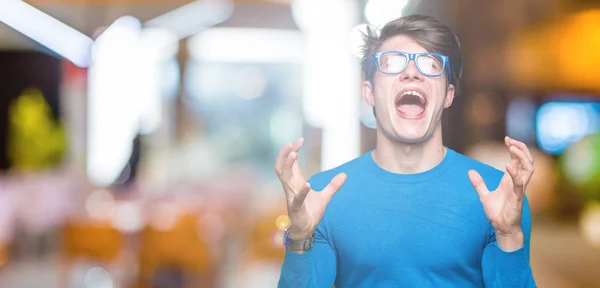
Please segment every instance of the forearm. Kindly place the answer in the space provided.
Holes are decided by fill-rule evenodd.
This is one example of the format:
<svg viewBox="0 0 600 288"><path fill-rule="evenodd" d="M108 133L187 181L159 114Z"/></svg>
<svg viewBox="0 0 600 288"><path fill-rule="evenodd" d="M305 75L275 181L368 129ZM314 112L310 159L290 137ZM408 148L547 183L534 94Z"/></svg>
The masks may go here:
<svg viewBox="0 0 600 288"><path fill-rule="evenodd" d="M301 253L297 253L286 249L286 254L282 267L280 279L278 287L282 288L293 287L299 287L303 288L308 287L332 287L335 281L337 266L337 258L334 250L323 238L317 237L315 241L315 245L308 251Z"/></svg>
<svg viewBox="0 0 600 288"><path fill-rule="evenodd" d="M278 288L297 287L316 287L315 279L310 266L309 254L305 253L297 253L293 251L287 250L282 268Z"/></svg>
<svg viewBox="0 0 600 288"><path fill-rule="evenodd" d="M485 248L483 263L485 287L490 288L502 288L506 287L525 288L537 287L533 277L529 262L529 250L527 244L514 251L508 252L503 250L495 243L489 245Z"/></svg>
<svg viewBox="0 0 600 288"><path fill-rule="evenodd" d="M506 287L525 288L537 287L531 270L530 263L531 218L527 198L525 198L523 213L521 224L514 228L503 232L495 231L484 250L482 262L483 275L486 288L502 288Z"/></svg>

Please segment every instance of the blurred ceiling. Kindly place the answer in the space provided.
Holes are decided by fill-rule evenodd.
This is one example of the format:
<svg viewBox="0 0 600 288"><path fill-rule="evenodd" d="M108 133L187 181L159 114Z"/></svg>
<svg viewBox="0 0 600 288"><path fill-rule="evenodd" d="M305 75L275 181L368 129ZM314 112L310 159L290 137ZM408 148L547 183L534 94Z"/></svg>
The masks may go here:
<svg viewBox="0 0 600 288"><path fill-rule="evenodd" d="M544 83L548 87L556 90L556 86L581 88L582 77L586 79L585 89L600 89L600 85L593 77L592 69L573 69L581 66L567 56L559 57L564 49L582 52L593 56L593 64L600 63L600 54L595 51L598 47L596 34L600 31L600 16L590 16L572 25L570 16L595 8L600 8L600 0L515 0L493 1L467 0L408 0L408 4L404 10L406 14L420 13L433 16L452 27L460 37L463 55L466 86L476 89L529 89L528 85ZM32 5L72 27L91 37L100 29L108 26L121 16L130 15L144 22L192 2L191 0L26 0ZM291 0L231 0L235 3L233 15L226 21L217 26L289 29L298 29L292 15ZM0 22L0 50L45 49L38 44ZM548 59L562 59L564 74L569 74L568 83L556 82L554 76L543 71L556 71ZM537 65L525 65L525 60L536 61ZM348 0L364 4L369 0ZM571 43L559 47L557 43ZM576 28L582 25L589 28ZM555 27L568 27L561 30ZM549 38L543 35L555 35Z"/></svg>
<svg viewBox="0 0 600 288"><path fill-rule="evenodd" d="M142 23L194 1L186 0L31 0L26 2L66 24L91 37L98 29L108 26L121 16L129 15L138 18ZM292 17L289 0L234 0L235 10L231 18L220 26L251 27L291 29L297 29ZM0 22L0 49L8 50L33 49L39 49L40 45Z"/></svg>

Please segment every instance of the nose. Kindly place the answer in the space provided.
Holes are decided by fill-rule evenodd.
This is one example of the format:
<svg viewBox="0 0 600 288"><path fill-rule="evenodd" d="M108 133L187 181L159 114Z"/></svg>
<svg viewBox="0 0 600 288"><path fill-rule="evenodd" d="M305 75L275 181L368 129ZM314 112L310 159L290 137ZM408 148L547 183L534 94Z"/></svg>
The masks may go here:
<svg viewBox="0 0 600 288"><path fill-rule="evenodd" d="M399 80L402 81L421 81L425 78L424 77L419 71L416 66L415 60L411 60L407 65L406 69L402 72L399 75Z"/></svg>

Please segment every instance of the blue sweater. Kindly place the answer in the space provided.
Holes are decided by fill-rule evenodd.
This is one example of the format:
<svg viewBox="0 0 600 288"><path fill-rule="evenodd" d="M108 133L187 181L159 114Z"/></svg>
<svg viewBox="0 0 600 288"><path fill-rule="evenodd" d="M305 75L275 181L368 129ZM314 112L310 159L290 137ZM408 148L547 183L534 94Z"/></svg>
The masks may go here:
<svg viewBox="0 0 600 288"><path fill-rule="evenodd" d="M396 174L383 169L374 162L370 151L362 156L333 169L315 174L309 181L316 192L322 190L334 176L341 172L346 173L348 177L341 189L335 194L315 232L315 245L308 253L300 254L287 250L278 287L330 287L334 285L338 288L383 287L536 287L529 264L531 222L528 204L526 198L522 220L522 226L525 238L525 245L516 251L506 252L499 248L495 239L494 229L485 216L481 202L467 175L469 169L478 170L491 192L499 185L503 172L447 148L446 156L438 165L427 171L415 174Z"/></svg>

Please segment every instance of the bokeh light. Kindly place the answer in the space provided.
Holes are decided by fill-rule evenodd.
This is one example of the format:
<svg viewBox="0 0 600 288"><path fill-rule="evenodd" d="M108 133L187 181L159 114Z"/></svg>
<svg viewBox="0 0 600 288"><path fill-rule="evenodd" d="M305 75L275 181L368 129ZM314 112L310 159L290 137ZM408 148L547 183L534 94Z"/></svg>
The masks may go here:
<svg viewBox="0 0 600 288"><path fill-rule="evenodd" d="M104 269L100 267L94 267L89 269L85 276L85 288L114 288L113 281L109 272Z"/></svg>
<svg viewBox="0 0 600 288"><path fill-rule="evenodd" d="M103 189L99 189L92 192L88 197L85 204L86 211L91 218L99 220L106 220L110 218L113 213L115 207L114 198L111 193L107 190Z"/></svg>
<svg viewBox="0 0 600 288"><path fill-rule="evenodd" d="M142 209L139 204L132 202L124 202L116 204L115 211L111 219L111 224L117 229L125 233L132 233L140 231L144 224L144 219L142 216Z"/></svg>
<svg viewBox="0 0 600 288"><path fill-rule="evenodd" d="M160 202L153 206L152 212L149 218L150 225L156 229L162 231L167 231L173 228L177 222L179 218L181 212L179 206L174 203L168 202Z"/></svg>
<svg viewBox="0 0 600 288"><path fill-rule="evenodd" d="M561 157L561 168L568 180L578 188L583 190L588 198L600 200L600 134L594 134L585 137L569 147Z"/></svg>
<svg viewBox="0 0 600 288"><path fill-rule="evenodd" d="M226 224L222 216L215 213L209 212L205 212L199 217L197 225L198 227L197 232L199 238L208 243L217 243L222 240L226 233Z"/></svg>
<svg viewBox="0 0 600 288"><path fill-rule="evenodd" d="M538 138L538 143L541 149L550 154L557 154L561 153L571 144L581 139L585 136L600 131L600 103L588 102L550 102L543 105L538 109L536 130Z"/></svg>
<svg viewBox="0 0 600 288"><path fill-rule="evenodd" d="M282 215L278 217L277 216L276 223L277 229L284 231L288 229L291 225L291 221L289 217L286 215Z"/></svg>
<svg viewBox="0 0 600 288"><path fill-rule="evenodd" d="M270 126L270 135L274 145L277 147L281 147L292 139L296 139L302 135L303 126L302 119L302 115L297 111L292 110L290 109L280 108L274 110L271 115L269 122Z"/></svg>
<svg viewBox="0 0 600 288"><path fill-rule="evenodd" d="M581 214L580 221L580 227L582 235L585 241L592 246L596 248L600 248L600 202L591 202L586 205Z"/></svg>
<svg viewBox="0 0 600 288"><path fill-rule="evenodd" d="M361 123L367 127L372 129L376 129L377 121L373 112L373 107L369 105L364 101L361 101L360 108L360 119Z"/></svg>
<svg viewBox="0 0 600 288"><path fill-rule="evenodd" d="M276 230L271 233L271 242L274 247L279 248L283 248L284 246L284 238L283 240L284 235L284 231L278 230Z"/></svg>
<svg viewBox="0 0 600 288"><path fill-rule="evenodd" d="M369 22L371 24L377 27L381 27L390 21L402 16L402 11L407 4L408 4L408 0L369 0L365 7L365 16Z"/></svg>
<svg viewBox="0 0 600 288"><path fill-rule="evenodd" d="M472 122L478 126L488 126L495 123L499 121L501 116L500 112L498 111L496 103L494 103L493 95L484 92L480 92L474 96L470 106L470 115Z"/></svg>

